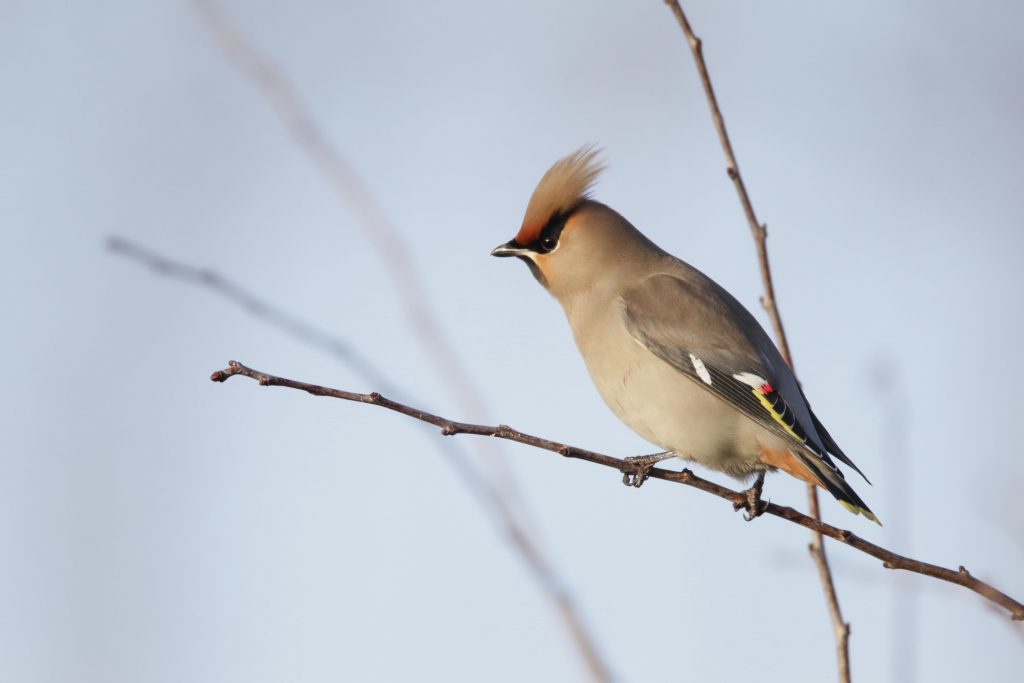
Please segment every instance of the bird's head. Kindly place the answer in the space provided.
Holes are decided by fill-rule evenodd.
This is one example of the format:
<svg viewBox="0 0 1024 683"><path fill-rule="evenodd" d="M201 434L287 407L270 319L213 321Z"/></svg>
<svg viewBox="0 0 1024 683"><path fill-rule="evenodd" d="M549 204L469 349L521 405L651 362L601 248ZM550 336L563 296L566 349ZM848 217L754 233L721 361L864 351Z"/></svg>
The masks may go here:
<svg viewBox="0 0 1024 683"><path fill-rule="evenodd" d="M637 246L651 244L623 218L610 208L589 198L591 188L604 167L598 159L598 150L591 146L585 146L555 163L542 177L530 199L521 228L513 239L495 248L490 255L501 257L516 256L526 263L537 280L563 303L575 294L592 289L597 283L610 280L630 262Z"/></svg>

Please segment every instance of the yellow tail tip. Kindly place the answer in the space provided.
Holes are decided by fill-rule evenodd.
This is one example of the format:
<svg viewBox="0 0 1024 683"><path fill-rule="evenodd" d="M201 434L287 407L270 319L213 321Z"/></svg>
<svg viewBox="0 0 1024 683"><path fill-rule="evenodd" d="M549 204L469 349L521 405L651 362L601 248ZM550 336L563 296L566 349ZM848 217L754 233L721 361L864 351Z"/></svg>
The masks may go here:
<svg viewBox="0 0 1024 683"><path fill-rule="evenodd" d="M855 505L846 501L839 500L838 502L848 511L855 515L859 514L864 516L880 526L882 526L882 524L874 514L868 510Z"/></svg>

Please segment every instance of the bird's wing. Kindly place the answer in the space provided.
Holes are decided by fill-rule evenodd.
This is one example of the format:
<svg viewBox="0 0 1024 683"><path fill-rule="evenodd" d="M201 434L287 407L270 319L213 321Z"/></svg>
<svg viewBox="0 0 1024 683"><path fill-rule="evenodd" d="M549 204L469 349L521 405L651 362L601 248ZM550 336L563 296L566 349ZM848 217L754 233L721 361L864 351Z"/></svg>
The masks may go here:
<svg viewBox="0 0 1024 683"><path fill-rule="evenodd" d="M813 414L793 373L765 332L749 312L731 295L704 275L686 266L686 278L667 274L654 275L624 292L620 298L625 326L635 340L703 390L709 391L764 427L792 444L791 451L817 480L851 512L862 514L879 524L878 519L850 486L830 457L829 453L858 470L840 449Z"/></svg>
<svg viewBox="0 0 1024 683"><path fill-rule="evenodd" d="M624 292L621 298L623 317L628 330L635 340L704 390L711 392L772 432L792 442L803 455L813 455L831 470L835 469L814 419L793 375L766 334L750 313L721 287L695 271L695 275L687 280L668 274L654 275Z"/></svg>

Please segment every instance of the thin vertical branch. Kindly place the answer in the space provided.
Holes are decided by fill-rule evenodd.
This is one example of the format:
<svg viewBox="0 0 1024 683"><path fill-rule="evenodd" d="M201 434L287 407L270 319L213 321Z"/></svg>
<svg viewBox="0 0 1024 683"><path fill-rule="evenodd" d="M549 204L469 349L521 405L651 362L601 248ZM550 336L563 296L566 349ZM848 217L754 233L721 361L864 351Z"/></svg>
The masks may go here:
<svg viewBox="0 0 1024 683"><path fill-rule="evenodd" d="M896 365L883 357L876 361L869 374L872 389L875 394L875 405L881 409L881 431L879 441L879 451L883 461L888 464L887 479L890 484L887 508L889 513L904 522L888 529L889 538L894 546L908 549L912 548L908 522L913 508L915 478L911 474L909 452L908 427L910 420L909 403ZM896 581L892 587L891 617L889 642L892 680L904 683L914 683L916 679L918 608L918 585L913 582Z"/></svg>
<svg viewBox="0 0 1024 683"><path fill-rule="evenodd" d="M851 670L849 658L849 648L850 624L844 621L828 559L824 546L824 537L819 531L812 531L812 540L808 548L819 574L825 596L835 641L839 681L843 683L851 683ZM809 515L815 519L821 520L817 491L813 485L808 485Z"/></svg>
<svg viewBox="0 0 1024 683"><path fill-rule="evenodd" d="M736 190L755 243L764 293L760 301L771 321L779 350L790 367L794 367L788 343L776 300L766 245L767 229L757 218L739 168L703 55L702 41L694 32L678 0L664 0L675 16L685 36L693 56L727 164L726 170ZM841 683L850 683L849 643L850 627L843 619L821 533L814 530L809 548L819 572L833 628L837 652L839 679ZM819 501L816 486L808 484L807 488L809 512L815 519L820 519Z"/></svg>

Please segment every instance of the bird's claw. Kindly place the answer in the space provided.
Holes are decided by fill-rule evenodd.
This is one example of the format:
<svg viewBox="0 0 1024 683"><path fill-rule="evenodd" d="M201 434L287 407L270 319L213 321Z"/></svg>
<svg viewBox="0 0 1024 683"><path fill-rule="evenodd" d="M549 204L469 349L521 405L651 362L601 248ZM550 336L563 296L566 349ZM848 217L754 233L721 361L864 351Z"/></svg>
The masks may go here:
<svg viewBox="0 0 1024 683"><path fill-rule="evenodd" d="M767 508L767 504L761 498L764 482L765 473L763 471L758 473L757 477L752 485L747 489L741 492L744 496L744 500L733 503L734 510L745 509L744 518L747 522L752 521L763 514Z"/></svg>
<svg viewBox="0 0 1024 683"><path fill-rule="evenodd" d="M622 481L624 485L639 488L648 479L651 465L640 466L636 472L624 472Z"/></svg>
<svg viewBox="0 0 1024 683"><path fill-rule="evenodd" d="M675 457L675 454L670 452L655 453L657 454L625 457L625 461L635 467L633 472L623 471L623 485L639 488L649 478L649 474L654 465L664 460Z"/></svg>
<svg viewBox="0 0 1024 683"><path fill-rule="evenodd" d="M748 522L752 521L763 514L764 512L765 505L763 501L758 501L757 504L756 513L747 512L745 511L743 516L744 520Z"/></svg>

